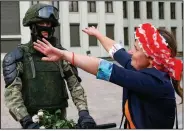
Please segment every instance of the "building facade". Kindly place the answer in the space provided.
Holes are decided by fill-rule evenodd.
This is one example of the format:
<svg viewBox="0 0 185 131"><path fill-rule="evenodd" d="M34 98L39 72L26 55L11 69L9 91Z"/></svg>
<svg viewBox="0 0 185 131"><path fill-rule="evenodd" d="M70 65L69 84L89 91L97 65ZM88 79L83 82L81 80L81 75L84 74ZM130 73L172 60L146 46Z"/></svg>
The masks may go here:
<svg viewBox="0 0 185 131"><path fill-rule="evenodd" d="M150 1L152 0L144 1L128 1L124 0L122 1L39 1L45 3L51 4L55 6L59 9L59 18L60 26L56 28L55 34L59 39L63 47L71 51L82 54L85 54L90 52L92 56L101 57L108 57L108 54L100 44L93 36L89 36L82 32L82 28L83 29L89 26L95 26L105 35L121 43L126 49L130 49L133 45L135 40L134 35L135 27L142 23L149 22L155 25L155 27L165 28L173 33L176 38L178 45L178 53L183 51L183 0L165 1L167 0L159 1ZM24 16L27 10L32 4L39 3L38 1L1 1L1 60L6 53L10 51L14 48L21 43L26 44L30 39L30 31L28 27L23 27L22 22Z"/></svg>

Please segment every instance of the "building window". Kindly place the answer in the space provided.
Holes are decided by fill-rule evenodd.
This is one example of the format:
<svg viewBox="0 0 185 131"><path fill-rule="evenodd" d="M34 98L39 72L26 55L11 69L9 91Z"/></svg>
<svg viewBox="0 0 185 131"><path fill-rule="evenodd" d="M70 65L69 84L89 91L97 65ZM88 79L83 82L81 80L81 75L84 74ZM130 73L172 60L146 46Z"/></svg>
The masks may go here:
<svg viewBox="0 0 185 131"><path fill-rule="evenodd" d="M21 43L21 39L20 34L21 34L20 29L20 10L19 1L1 1L0 7L1 9L1 53L6 53L11 51L15 48Z"/></svg>
<svg viewBox="0 0 185 131"><path fill-rule="evenodd" d="M146 2L147 10L147 19L152 19L152 2Z"/></svg>
<svg viewBox="0 0 185 131"><path fill-rule="evenodd" d="M106 24L106 36L114 40L114 24Z"/></svg>
<svg viewBox="0 0 185 131"><path fill-rule="evenodd" d="M171 27L171 31L175 39L176 39L176 31L177 27Z"/></svg>
<svg viewBox="0 0 185 131"><path fill-rule="evenodd" d="M1 35L20 35L20 17L19 2L17 1L18 2L10 1L2 1L1 4Z"/></svg>
<svg viewBox="0 0 185 131"><path fill-rule="evenodd" d="M69 1L69 12L78 12L78 1Z"/></svg>
<svg viewBox="0 0 185 131"><path fill-rule="evenodd" d="M94 36L89 35L89 46L98 46L97 42L97 38ZM95 26L93 27L97 28L97 24L88 24L88 28L89 27Z"/></svg>
<svg viewBox="0 0 185 131"><path fill-rule="evenodd" d="M183 7L183 3L181 3L181 8L182 14L182 18L183 20L183 15L184 11Z"/></svg>
<svg viewBox="0 0 185 131"><path fill-rule="evenodd" d="M21 42L21 38L5 38L7 39L1 38L1 53L6 53L11 51L15 49Z"/></svg>
<svg viewBox="0 0 185 131"><path fill-rule="evenodd" d="M176 15L175 14L176 7L175 9L175 3L170 3L171 15L171 19L175 19Z"/></svg>
<svg viewBox="0 0 185 131"><path fill-rule="evenodd" d="M123 1L123 18L127 18L127 1Z"/></svg>
<svg viewBox="0 0 185 131"><path fill-rule="evenodd" d="M124 27L124 45L129 45L128 30L128 27Z"/></svg>
<svg viewBox="0 0 185 131"><path fill-rule="evenodd" d="M138 1L134 1L134 18L140 18L140 2Z"/></svg>
<svg viewBox="0 0 185 131"><path fill-rule="evenodd" d="M184 30L182 26L182 44L184 44Z"/></svg>
<svg viewBox="0 0 185 131"><path fill-rule="evenodd" d="M164 19L164 2L159 2L159 19Z"/></svg>
<svg viewBox="0 0 185 131"><path fill-rule="evenodd" d="M96 12L96 1L88 1L88 12Z"/></svg>
<svg viewBox="0 0 185 131"><path fill-rule="evenodd" d="M71 41L70 46L73 47L80 47L80 39L79 28L79 24L70 24L70 43Z"/></svg>
<svg viewBox="0 0 185 131"><path fill-rule="evenodd" d="M113 2L111 1L105 1L105 12L108 13L113 13Z"/></svg>

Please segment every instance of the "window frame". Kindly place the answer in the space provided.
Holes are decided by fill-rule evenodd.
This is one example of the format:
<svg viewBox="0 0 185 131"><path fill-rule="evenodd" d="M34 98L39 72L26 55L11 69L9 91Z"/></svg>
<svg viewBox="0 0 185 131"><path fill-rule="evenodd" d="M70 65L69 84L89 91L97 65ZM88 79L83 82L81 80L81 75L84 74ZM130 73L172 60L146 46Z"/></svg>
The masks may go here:
<svg viewBox="0 0 185 131"><path fill-rule="evenodd" d="M115 28L115 24L106 24L106 36L114 40L115 38L115 30L114 32ZM112 26L113 28L113 39L112 37L108 35L107 28L108 26Z"/></svg>
<svg viewBox="0 0 185 131"><path fill-rule="evenodd" d="M146 7L147 11L146 10L147 15L147 19L153 19L153 12L152 7L153 5L151 1L147 1L146 3ZM149 4L149 5L148 6L148 4ZM149 6L150 6L150 7L149 8ZM149 14L149 12L150 12L150 13Z"/></svg>
<svg viewBox="0 0 185 131"><path fill-rule="evenodd" d="M134 1L134 19L140 19L140 1ZM138 4L137 5L137 3L138 3Z"/></svg>
<svg viewBox="0 0 185 131"><path fill-rule="evenodd" d="M124 45L129 46L129 30L128 27L125 27L123 28L123 33L124 33ZM127 35L126 35L127 36L127 40L125 39L125 29L127 29ZM127 42L126 42L127 41Z"/></svg>
<svg viewBox="0 0 185 131"><path fill-rule="evenodd" d="M16 2L16 6L18 6L18 7L14 9L18 10L15 12L19 15L18 16L16 20L19 20L15 23L18 25L13 24L16 26L18 26L17 29L18 30L14 30L13 32L2 32L2 27L1 30L1 54L5 54L11 51L15 48L20 44L21 44L21 37L22 39L21 30L21 26L22 22L20 20L20 2L18 1L13 1L11 2ZM1 26L5 26L3 27L7 28L6 26L10 25L8 24L4 25L2 21L1 22ZM8 43L12 45L7 45L7 43L3 43L6 41L10 41L12 42ZM10 2L8 1L0 1L3 2ZM10 4L6 3L7 6ZM2 12L0 13L4 13L6 12ZM8 17L7 20L9 20ZM2 2L1 5L2 7ZM2 19L2 16L1 17Z"/></svg>
<svg viewBox="0 0 185 131"><path fill-rule="evenodd" d="M113 1L105 1L105 13L114 13L113 8ZM109 11L109 3L111 6L111 11Z"/></svg>
<svg viewBox="0 0 185 131"><path fill-rule="evenodd" d="M171 27L171 32L173 35L176 40L177 35L176 37L177 33L177 27L173 27L175 26ZM173 31L175 31L175 35L174 32ZM176 30L173 30L174 29Z"/></svg>
<svg viewBox="0 0 185 131"><path fill-rule="evenodd" d="M128 7L128 2L127 1L123 1L123 18L128 18L128 8L127 5Z"/></svg>
<svg viewBox="0 0 185 131"><path fill-rule="evenodd" d="M96 13L97 12L96 9L96 1L87 1L88 7L88 13ZM94 10L91 8L92 6L93 3L95 5L95 9Z"/></svg>
<svg viewBox="0 0 185 131"><path fill-rule="evenodd" d="M70 47L73 47L71 48L76 47L81 47L80 38L80 23L71 23L69 24L70 28ZM71 32L72 31L73 32L75 32L71 30L71 26L78 26L78 38L79 42L78 45L72 45L73 41L72 43Z"/></svg>
<svg viewBox="0 0 185 131"><path fill-rule="evenodd" d="M165 5L164 7L164 2L159 2L158 5L159 19L165 19L165 18L164 14L165 16L164 11ZM161 3L161 8L160 6ZM162 14L161 12L162 10Z"/></svg>
<svg viewBox="0 0 185 131"><path fill-rule="evenodd" d="M171 2L170 5L170 9L171 19L176 19L176 3L175 2Z"/></svg>
<svg viewBox="0 0 185 131"><path fill-rule="evenodd" d="M69 12L79 12L79 5L78 1L69 1ZM76 6L77 10L75 10L74 5L74 3L77 3L77 8ZM70 9L70 4L72 7Z"/></svg>
<svg viewBox="0 0 185 131"><path fill-rule="evenodd" d="M96 37L94 36L88 35L89 48L90 47L97 47L98 45L98 41ZM94 26L96 29L98 27L98 23L88 23L88 27ZM96 40L96 44L95 45L91 45L90 43L90 39L95 39Z"/></svg>

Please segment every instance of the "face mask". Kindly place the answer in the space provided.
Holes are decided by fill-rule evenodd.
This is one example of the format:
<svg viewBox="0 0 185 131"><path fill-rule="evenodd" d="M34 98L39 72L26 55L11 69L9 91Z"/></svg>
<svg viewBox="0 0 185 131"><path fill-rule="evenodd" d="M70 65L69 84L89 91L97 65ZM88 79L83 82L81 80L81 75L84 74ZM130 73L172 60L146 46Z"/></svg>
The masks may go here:
<svg viewBox="0 0 185 131"><path fill-rule="evenodd" d="M54 31L55 31L53 27L49 27L36 25L33 25L32 28L32 34L31 32L32 37L32 41L36 41L38 39L42 41L42 38L44 38L49 41L51 41L51 40L53 37ZM44 31L48 33L48 38L45 38L42 34L43 30Z"/></svg>

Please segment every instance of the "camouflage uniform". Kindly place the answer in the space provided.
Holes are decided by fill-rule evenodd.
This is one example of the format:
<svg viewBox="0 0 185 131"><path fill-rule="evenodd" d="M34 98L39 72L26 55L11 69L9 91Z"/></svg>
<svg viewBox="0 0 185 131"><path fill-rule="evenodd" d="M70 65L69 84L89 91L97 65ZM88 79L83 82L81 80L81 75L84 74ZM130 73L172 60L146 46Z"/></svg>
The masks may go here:
<svg viewBox="0 0 185 131"><path fill-rule="evenodd" d="M6 85L5 94L5 102L11 114L15 120L20 121L27 121L28 118L30 122L30 117L26 118L24 117L34 115L40 109L44 109L54 113L58 108L62 110L63 117L66 118L66 108L68 105L67 98L68 100L68 94L66 88L65 79L73 101L77 108L79 112L79 121L82 125L86 122L81 122L85 119L94 126L95 124L93 118L89 115L88 110L86 96L83 88L80 84L81 80L78 75L77 69L66 61L52 62L45 62L40 59L44 56L35 50L34 50L32 42L43 37L36 31L36 27L31 25L40 21L47 21L48 19L43 19L32 16L36 15L37 11L45 7L52 7L45 4L36 4L31 7L27 12L23 21L23 26L30 26L32 34L32 39L29 43L20 45L14 50L6 55L3 61L3 73ZM49 41L56 47L60 49L63 49L55 37L53 37L54 27L59 25L58 21L48 16L49 20L52 24L52 29L50 29L51 33L48 33L50 37ZM56 9L55 11L54 9L52 17L57 17ZM27 128L22 124L23 128ZM37 128L35 127L29 127L32 128Z"/></svg>

